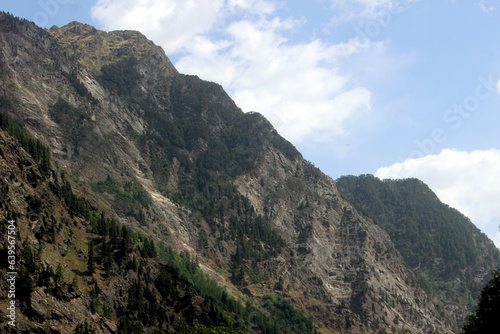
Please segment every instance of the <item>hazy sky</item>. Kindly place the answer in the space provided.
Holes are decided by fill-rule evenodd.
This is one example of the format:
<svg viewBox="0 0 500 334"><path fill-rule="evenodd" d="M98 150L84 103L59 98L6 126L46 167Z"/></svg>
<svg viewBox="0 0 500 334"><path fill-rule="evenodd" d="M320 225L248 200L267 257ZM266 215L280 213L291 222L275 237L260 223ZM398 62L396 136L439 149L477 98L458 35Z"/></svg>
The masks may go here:
<svg viewBox="0 0 500 334"><path fill-rule="evenodd" d="M306 158L334 178L344 175L370 173L383 178L417 177L427 183L443 201L465 213L500 246L500 111L500 4L493 0L287 0L37 0L20 1L2 0L0 9L32 21L43 27L60 26L74 20L90 24L104 30L128 29L139 30L163 48L179 71L221 84L244 111L256 111L265 115L283 136L293 142Z"/></svg>

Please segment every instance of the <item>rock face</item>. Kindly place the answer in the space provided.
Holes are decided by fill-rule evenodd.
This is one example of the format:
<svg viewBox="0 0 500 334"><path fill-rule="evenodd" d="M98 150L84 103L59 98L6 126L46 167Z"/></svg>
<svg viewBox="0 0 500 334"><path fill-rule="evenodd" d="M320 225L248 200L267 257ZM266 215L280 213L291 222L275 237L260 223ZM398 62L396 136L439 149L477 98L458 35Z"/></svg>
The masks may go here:
<svg viewBox="0 0 500 334"><path fill-rule="evenodd" d="M325 332L354 333L399 333L405 329L413 333L450 332L460 326L453 314L443 313L443 302L423 289L416 274L405 265L405 261L384 229L359 212L341 196L333 180L304 160L293 146L277 134L269 122L257 113L243 113L218 85L178 73L162 50L138 32L124 31L106 33L76 22L45 30L2 13L0 17L0 91L5 111L23 122L26 129L49 147L53 158L69 177L72 187L98 212L105 211L108 216L182 252L190 254L211 277L226 287L231 294L249 303L260 303L270 291L283 297L314 321ZM75 328L74 314L80 314L90 324L99 322L91 312L77 309L66 310L63 303L47 303L51 297L41 290L34 290L31 299L32 319L28 313L25 318L41 327L44 319L56 319L56 326ZM115 332L119 326L115 311L95 329L104 332ZM114 296L121 289L107 276L103 280L107 296ZM210 306L196 306L199 314L208 314ZM84 228L84 221L75 225Z"/></svg>

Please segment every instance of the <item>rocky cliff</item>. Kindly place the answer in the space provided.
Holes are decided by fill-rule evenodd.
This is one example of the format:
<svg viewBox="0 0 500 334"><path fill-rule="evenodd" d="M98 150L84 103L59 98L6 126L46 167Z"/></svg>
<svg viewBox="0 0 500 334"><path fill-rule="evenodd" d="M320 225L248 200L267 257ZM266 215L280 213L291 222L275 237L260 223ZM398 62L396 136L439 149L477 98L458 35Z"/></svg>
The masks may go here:
<svg viewBox="0 0 500 334"><path fill-rule="evenodd" d="M243 113L217 84L178 73L162 50L137 31L104 32L76 22L45 30L2 13L0 19L0 93L3 111L22 124L27 132L49 148L52 164L62 171L77 198L87 203L90 214L74 213L78 220L65 233L88 226L86 233L97 233L95 243L105 243L109 235L99 235L92 227L98 228L96 214L135 231L155 244L154 250L165 244L188 259L196 259L200 268L228 291L220 308L199 304L210 299L207 294L184 301L202 313L213 312L200 325L229 326L243 331L258 332L391 333L408 330L412 333L450 332L460 326L454 315L445 312L443 302L426 290L416 273L410 269L384 228L362 214L340 195L333 180L302 158L301 154L275 131L269 122L258 113ZM135 294L126 273L127 263L110 267L116 269L106 273L106 256L117 259L124 254L96 247L96 272L83 272L81 262L65 261L65 266L76 274L76 280L87 282L78 291L88 297L86 304L70 312L82 314L78 322L53 304L52 315L36 315L36 302L52 298L53 290L41 287L28 296L24 317L31 326L67 333L84 323L103 332L115 332L130 323L147 332L154 332L154 326L138 314L120 309L122 299ZM30 237L34 247L62 247L66 239L42 239L30 230L31 218L21 205L12 208L24 229L21 238ZM160 264L165 262L149 251L142 252L152 282L157 282L149 297L161 301ZM171 317L159 327L173 332L186 316L181 309L165 305ZM246 307L226 306L230 295ZM137 236L136 252L148 245ZM190 288L178 288L180 299ZM15 152L9 152L1 157L19 157ZM296 326L289 319L306 319ZM49 251L40 254L48 264ZM51 204L49 211L57 212L60 208ZM116 304L106 304L107 297L116 300ZM92 303L107 306L92 310ZM188 316L189 326L197 324ZM175 302L169 293L165 300ZM106 293L97 293L96 285Z"/></svg>

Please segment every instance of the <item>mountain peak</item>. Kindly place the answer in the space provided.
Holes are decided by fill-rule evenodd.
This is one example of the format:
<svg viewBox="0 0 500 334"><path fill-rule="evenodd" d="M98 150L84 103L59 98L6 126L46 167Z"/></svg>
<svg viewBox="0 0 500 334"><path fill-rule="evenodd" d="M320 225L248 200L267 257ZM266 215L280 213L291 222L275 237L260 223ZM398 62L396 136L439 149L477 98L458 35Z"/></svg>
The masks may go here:
<svg viewBox="0 0 500 334"><path fill-rule="evenodd" d="M156 70L165 75L174 75L178 73L166 55L163 49L155 44L141 33L137 31L129 30L122 30L107 32L99 30L89 25L74 21L62 27L52 27L48 31L69 54L77 58L80 63L91 73L96 74L102 66L113 62L124 57L136 57L139 61L148 62L150 66L156 63Z"/></svg>

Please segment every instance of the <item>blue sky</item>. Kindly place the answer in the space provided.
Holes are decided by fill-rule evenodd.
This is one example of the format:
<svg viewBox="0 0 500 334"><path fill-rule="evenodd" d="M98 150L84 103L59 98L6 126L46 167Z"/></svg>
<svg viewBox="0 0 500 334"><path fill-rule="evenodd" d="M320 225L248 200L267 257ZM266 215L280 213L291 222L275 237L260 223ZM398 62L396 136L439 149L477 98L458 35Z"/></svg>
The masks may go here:
<svg viewBox="0 0 500 334"><path fill-rule="evenodd" d="M258 111L265 115L283 136L293 142L306 158L334 178L348 174L372 173L382 178L418 177L428 184L443 201L465 213L500 246L500 130L500 33L500 4L492 0L318 0L314 1L268 0L52 0L22 1L3 0L0 9L35 22L42 27L61 26L71 21L80 21L104 30L128 29L139 30L164 49L179 71L220 83L244 111Z"/></svg>

